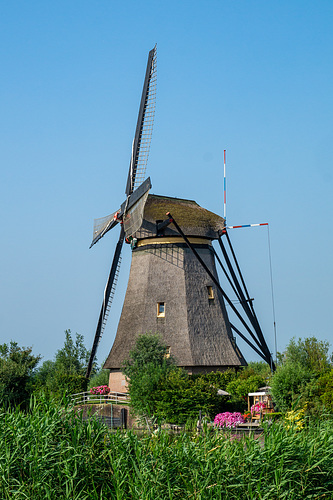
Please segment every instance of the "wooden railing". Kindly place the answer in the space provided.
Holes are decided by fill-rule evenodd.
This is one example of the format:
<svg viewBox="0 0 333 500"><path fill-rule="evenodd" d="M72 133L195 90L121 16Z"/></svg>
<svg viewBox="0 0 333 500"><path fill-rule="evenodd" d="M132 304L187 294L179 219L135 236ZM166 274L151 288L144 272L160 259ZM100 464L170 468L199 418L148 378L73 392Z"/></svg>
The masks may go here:
<svg viewBox="0 0 333 500"><path fill-rule="evenodd" d="M127 393L113 392L108 393L110 394L104 395L96 394L92 394L88 391L79 393L71 395L73 401L75 405L94 404L102 404L119 403L123 403L128 404L130 400L129 401L129 396Z"/></svg>

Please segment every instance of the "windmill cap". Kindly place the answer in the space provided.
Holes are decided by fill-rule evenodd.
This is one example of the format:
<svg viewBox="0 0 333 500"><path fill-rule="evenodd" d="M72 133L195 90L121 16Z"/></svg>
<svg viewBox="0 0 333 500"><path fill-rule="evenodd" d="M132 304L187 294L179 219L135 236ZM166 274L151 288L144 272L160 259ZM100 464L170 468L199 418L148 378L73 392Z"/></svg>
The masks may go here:
<svg viewBox="0 0 333 500"><path fill-rule="evenodd" d="M224 230L225 224L224 219L218 215L203 208L193 200L189 200L177 198L149 194L144 210L143 221L140 229L135 234L135 238L140 239L155 237L157 236L156 227L157 223L166 219L168 213L171 213L174 219L187 236L196 236L211 239L217 239L220 231ZM178 236L177 230L172 224L165 228L163 234L166 236Z"/></svg>

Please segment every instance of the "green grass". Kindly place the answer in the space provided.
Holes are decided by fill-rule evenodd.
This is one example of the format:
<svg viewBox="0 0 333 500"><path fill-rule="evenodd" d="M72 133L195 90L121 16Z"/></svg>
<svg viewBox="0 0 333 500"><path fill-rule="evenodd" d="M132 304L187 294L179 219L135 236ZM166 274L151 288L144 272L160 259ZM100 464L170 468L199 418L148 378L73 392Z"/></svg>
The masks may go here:
<svg viewBox="0 0 333 500"><path fill-rule="evenodd" d="M110 433L106 428L95 421L84 422L74 416L70 408L66 410L56 403L43 400L34 400L29 413L17 411L0 411L0 499L69 499L74 500L97 499L152 500L189 499L241 499L265 500L333 499L333 430L332 421L325 420L309 425L307 429L296 432L292 429L286 430L281 423L275 423L265 431L265 443L252 437L237 439L223 433L214 432L198 435L187 433L172 435L162 432L156 434L139 436L131 432Z"/></svg>

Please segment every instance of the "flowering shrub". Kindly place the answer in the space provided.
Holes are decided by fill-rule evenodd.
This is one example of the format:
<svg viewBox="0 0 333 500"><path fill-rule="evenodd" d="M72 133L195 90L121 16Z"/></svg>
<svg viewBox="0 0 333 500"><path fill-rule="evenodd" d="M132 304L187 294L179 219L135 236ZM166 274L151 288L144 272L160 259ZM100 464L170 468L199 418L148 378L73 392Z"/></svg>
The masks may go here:
<svg viewBox="0 0 333 500"><path fill-rule="evenodd" d="M245 421L241 413L237 412L225 412L216 415L214 421L214 425L220 427L233 428L237 425L245 422Z"/></svg>
<svg viewBox="0 0 333 500"><path fill-rule="evenodd" d="M251 415L258 413L259 413L264 409L266 408L266 403L264 402L259 402L251 406Z"/></svg>
<svg viewBox="0 0 333 500"><path fill-rule="evenodd" d="M294 426L296 430L300 430L304 428L305 420L305 412L307 404L305 404L303 408L296 410L292 410L288 412L285 413L286 428L289 429Z"/></svg>
<svg viewBox="0 0 333 500"><path fill-rule="evenodd" d="M106 385L101 385L103 386L94 387L90 389L90 394L99 395L106 395L110 392L110 388Z"/></svg>

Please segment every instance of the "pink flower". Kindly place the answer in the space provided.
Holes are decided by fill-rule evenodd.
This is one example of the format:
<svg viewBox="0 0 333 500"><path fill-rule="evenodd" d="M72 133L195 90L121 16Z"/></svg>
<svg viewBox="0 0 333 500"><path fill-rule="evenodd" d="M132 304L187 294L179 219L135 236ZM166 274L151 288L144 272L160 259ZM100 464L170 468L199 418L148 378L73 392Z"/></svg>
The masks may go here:
<svg viewBox="0 0 333 500"><path fill-rule="evenodd" d="M237 425L245 422L245 421L241 413L237 412L225 412L216 415L214 421L214 425L220 427L233 428L237 426Z"/></svg>
<svg viewBox="0 0 333 500"><path fill-rule="evenodd" d="M90 393L96 395L106 395L110 392L110 388L106 385L104 385L102 386L94 387L90 389Z"/></svg>
<svg viewBox="0 0 333 500"><path fill-rule="evenodd" d="M266 408L266 403L264 402L259 402L251 406L251 415L252 415L256 413L260 413L262 410Z"/></svg>

